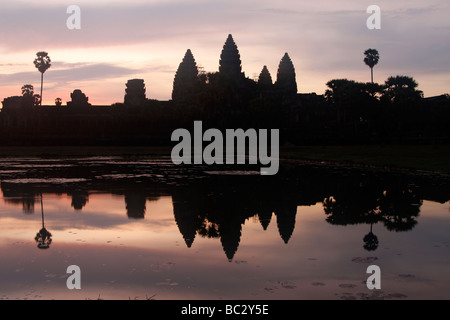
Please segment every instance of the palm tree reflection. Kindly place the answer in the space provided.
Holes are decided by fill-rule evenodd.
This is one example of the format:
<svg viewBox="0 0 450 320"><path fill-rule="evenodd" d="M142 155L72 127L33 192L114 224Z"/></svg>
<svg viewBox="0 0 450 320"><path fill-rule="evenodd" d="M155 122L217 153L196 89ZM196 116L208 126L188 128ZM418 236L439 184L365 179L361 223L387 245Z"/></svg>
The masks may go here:
<svg viewBox="0 0 450 320"><path fill-rule="evenodd" d="M323 204L324 211L327 216L326 221L331 224L336 225L352 225L364 223L370 224L370 232L363 237L364 244L363 248L368 251L373 251L377 249L379 244L377 236L372 231L372 226L380 221L389 231L402 232L406 232L412 230L417 224L417 218L419 215L422 202L417 192L409 187L408 184L402 184L394 181L388 187L383 188L374 183L362 187L336 190L333 195L324 199Z"/></svg>
<svg viewBox="0 0 450 320"><path fill-rule="evenodd" d="M382 220L382 213L378 206L377 207L363 214L365 218L365 223L369 223L370 225L370 232L366 235L365 235L363 239L364 243L363 248L368 251L375 251L378 247L379 243L378 241L378 237L372 232L373 224L377 224L378 222Z"/></svg>
<svg viewBox="0 0 450 320"><path fill-rule="evenodd" d="M379 241L378 243L378 238L372 231L372 227L373 223L371 223L370 226L370 232L366 235L365 235L363 239L364 243L363 248L368 251L375 251L378 247Z"/></svg>
<svg viewBox="0 0 450 320"><path fill-rule="evenodd" d="M52 238L52 234L45 228L44 220L43 201L42 196L42 192L41 194L41 209L42 227L36 235L35 237L35 241L39 244L36 246L40 249L45 249L49 248L52 241L51 236Z"/></svg>

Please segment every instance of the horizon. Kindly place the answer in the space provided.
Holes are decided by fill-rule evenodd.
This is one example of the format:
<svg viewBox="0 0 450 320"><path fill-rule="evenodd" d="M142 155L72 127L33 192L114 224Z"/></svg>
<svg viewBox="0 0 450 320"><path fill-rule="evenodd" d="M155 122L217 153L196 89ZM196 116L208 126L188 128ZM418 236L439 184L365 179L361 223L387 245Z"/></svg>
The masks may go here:
<svg viewBox="0 0 450 320"><path fill-rule="evenodd" d="M295 67L298 92L324 94L327 82L333 79L346 79L370 83L370 69L363 63L364 51L369 48L378 49L381 61L374 67L374 82L383 84L389 76L404 75L413 77L426 97L449 93L450 73L450 41L446 41L450 24L446 17L450 4L434 0L424 4L418 1L398 2L378 1L377 5L381 8L381 30L369 30L366 26L368 2L356 3L349 1L330 2L321 5L288 1L275 5L267 1L226 2L220 1L212 3L203 0L183 1L131 1L124 3L116 1L89 2L81 1L77 4L81 10L81 30L69 30L65 24L70 15L66 11L70 3L47 0L37 5L28 0L1 4L0 21L4 41L0 46L2 54L0 85L0 99L21 94L23 84L32 84L38 94L40 87L40 74L33 64L37 51L47 51L52 60L52 66L44 74L43 105L53 105L55 98L60 97L65 105L74 89L82 89L92 105L109 105L123 102L126 82L130 79L143 79L146 86L146 98L164 101L170 100L175 73L187 49L191 50L197 64L207 72L218 72L220 54L228 34L232 34L240 53L243 71L250 80L259 75L265 64L275 82L279 62L287 51ZM37 25L46 31L41 32Z"/></svg>

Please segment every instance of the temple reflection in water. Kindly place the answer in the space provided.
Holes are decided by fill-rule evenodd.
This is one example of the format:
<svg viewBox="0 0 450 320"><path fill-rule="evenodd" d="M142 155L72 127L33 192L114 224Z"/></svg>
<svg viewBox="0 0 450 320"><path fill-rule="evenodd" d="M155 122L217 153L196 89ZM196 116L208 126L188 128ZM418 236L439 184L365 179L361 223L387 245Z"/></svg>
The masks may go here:
<svg viewBox="0 0 450 320"><path fill-rule="evenodd" d="M74 211L79 212L89 205L89 197L96 193L106 193L124 197L124 213L131 219L144 219L152 214L152 207L148 208L148 200L156 200L162 196L172 196L173 216L187 248L191 248L197 237L218 238L227 258L230 262L238 249L242 234L242 227L247 219L257 219L261 225L261 232L266 231L269 225L275 223L282 241L288 245L294 231L298 207L323 204L323 219L333 225L367 224L367 235L361 235L362 245L368 251L377 250L378 239L373 229L374 224L382 224L387 230L396 232L412 230L418 223L420 210L423 200L445 203L449 200L450 188L448 181L434 177L339 168L332 169L324 167L307 165L284 167L277 176L271 177L252 174L216 172L198 168L198 172L172 172L170 167L163 164L150 166L145 163L122 162L119 167L116 162L109 167L102 161L82 166L68 164L48 167L42 164L34 164L34 170L26 170L26 177L15 172L10 174L4 170L2 174L1 189L5 203L22 206L24 215L34 213L41 195L56 194L69 196Z"/></svg>

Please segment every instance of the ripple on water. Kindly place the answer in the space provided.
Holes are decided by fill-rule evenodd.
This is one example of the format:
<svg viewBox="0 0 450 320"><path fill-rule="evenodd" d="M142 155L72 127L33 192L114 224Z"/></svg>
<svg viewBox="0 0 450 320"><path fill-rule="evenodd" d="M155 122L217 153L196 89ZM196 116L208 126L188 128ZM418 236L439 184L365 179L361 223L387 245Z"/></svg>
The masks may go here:
<svg viewBox="0 0 450 320"><path fill-rule="evenodd" d="M356 257L352 259L352 262L359 263L372 263L377 260L379 259L376 257Z"/></svg>
<svg viewBox="0 0 450 320"><path fill-rule="evenodd" d="M9 179L3 180L1 181L5 183L26 184L37 184L41 183L58 184L73 183L84 182L88 180L84 178L19 178L17 179Z"/></svg>

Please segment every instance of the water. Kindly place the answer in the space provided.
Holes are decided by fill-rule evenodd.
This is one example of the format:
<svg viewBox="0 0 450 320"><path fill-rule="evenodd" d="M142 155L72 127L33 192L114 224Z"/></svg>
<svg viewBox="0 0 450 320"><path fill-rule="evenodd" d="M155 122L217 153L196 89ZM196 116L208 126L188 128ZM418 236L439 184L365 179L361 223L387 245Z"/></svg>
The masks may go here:
<svg viewBox="0 0 450 320"><path fill-rule="evenodd" d="M450 299L450 202L450 184L446 176L392 172L312 164L290 163L282 167L276 177L256 175L255 168L176 167L165 157L69 157L65 158L0 158L1 199L0 214L0 299L305 299ZM374 264L381 268L381 290L369 290L366 285L368 266ZM69 276L66 271L71 264L81 268L81 290L69 290L65 284ZM44 227L48 233L45 241L36 236Z"/></svg>

